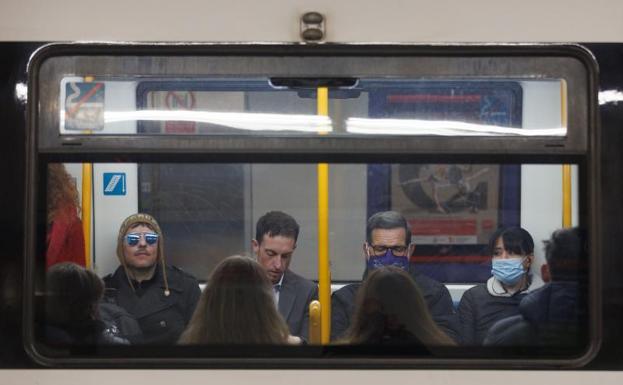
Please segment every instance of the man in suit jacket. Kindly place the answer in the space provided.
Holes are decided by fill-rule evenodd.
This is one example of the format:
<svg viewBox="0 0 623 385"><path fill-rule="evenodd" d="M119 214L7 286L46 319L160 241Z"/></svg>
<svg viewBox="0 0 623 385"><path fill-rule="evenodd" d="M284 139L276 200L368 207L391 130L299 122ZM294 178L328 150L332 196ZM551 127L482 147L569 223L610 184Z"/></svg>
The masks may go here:
<svg viewBox="0 0 623 385"><path fill-rule="evenodd" d="M317 284L302 277L288 269L295 249L299 231L299 226L292 216L279 211L272 211L267 213L258 220L256 227L256 238L252 240L252 247L259 263L265 268L273 286L275 302L280 313L286 321L292 335L307 339L308 333L309 303L318 297Z"/></svg>

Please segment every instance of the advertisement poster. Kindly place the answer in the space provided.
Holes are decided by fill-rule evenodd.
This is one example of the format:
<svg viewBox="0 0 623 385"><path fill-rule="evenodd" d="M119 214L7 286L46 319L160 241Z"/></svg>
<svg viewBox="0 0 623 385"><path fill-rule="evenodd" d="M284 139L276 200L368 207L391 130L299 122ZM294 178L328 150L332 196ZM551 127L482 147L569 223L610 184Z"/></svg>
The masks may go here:
<svg viewBox="0 0 623 385"><path fill-rule="evenodd" d="M483 282L490 277L490 256L487 250L489 238L497 228L520 225L520 164L456 164L431 162L414 164L368 164L368 216L380 211L391 210L400 212L408 221L412 230L412 240L416 245L412 260L422 272L442 282ZM397 87L379 87L370 93L369 113L371 118L414 119L461 122L521 128L522 89L520 82L498 81L415 81L402 83Z"/></svg>

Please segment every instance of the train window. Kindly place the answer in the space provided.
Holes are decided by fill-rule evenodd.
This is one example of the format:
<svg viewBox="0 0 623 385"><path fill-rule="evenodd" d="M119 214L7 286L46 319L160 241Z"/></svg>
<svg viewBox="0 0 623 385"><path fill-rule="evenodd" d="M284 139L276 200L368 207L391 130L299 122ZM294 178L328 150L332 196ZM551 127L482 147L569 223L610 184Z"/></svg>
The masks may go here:
<svg viewBox="0 0 623 385"><path fill-rule="evenodd" d="M599 261L594 244L596 156L594 62L579 46L441 47L303 47L257 51L258 47L66 45L45 47L31 62L29 89L37 107L30 109L28 210L27 215L29 293L25 319L30 352L42 362L52 365L108 365L122 362L185 365L370 367L468 364L503 367L519 362L536 366L575 365L588 357L598 340L597 294L593 276ZM553 309L555 321L544 321L545 303L528 303L559 289L563 305ZM309 301L319 297L320 319ZM560 264L552 255L576 256ZM507 337L509 325L526 327Z"/></svg>
<svg viewBox="0 0 623 385"><path fill-rule="evenodd" d="M435 80L357 78L327 92L329 101L328 117L316 115L317 89L311 85L276 79L185 79L158 80L126 79L90 81L90 77L66 77L61 80L59 104L64 106L58 118L61 135L131 133L177 135L254 135L278 134L285 135L349 135L372 136L384 135L419 136L429 135L452 136L521 136L564 137L567 129L566 124L567 95L564 79L455 79ZM136 96L136 109L127 110L133 101L120 102L118 94ZM537 99L548 102L535 105L530 102Z"/></svg>

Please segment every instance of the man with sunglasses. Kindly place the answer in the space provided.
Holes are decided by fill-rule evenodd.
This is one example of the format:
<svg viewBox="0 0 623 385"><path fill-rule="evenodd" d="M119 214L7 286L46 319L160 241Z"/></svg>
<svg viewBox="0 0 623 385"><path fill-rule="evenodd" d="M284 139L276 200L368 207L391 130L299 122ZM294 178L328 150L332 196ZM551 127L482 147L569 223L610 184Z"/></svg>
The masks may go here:
<svg viewBox="0 0 623 385"><path fill-rule="evenodd" d="M156 220L148 214L138 213L127 217L120 227L117 244L117 256L121 264L114 273L104 278L107 290L107 299L123 308L137 319L142 331L144 344L175 344L192 316L200 295L199 284L193 276L175 267L166 264L165 258L162 232Z"/></svg>
<svg viewBox="0 0 623 385"><path fill-rule="evenodd" d="M456 341L458 341L458 327L455 313L449 292L444 285L416 271L409 259L415 248L415 244L411 242L412 233L409 224L403 216L393 211L386 211L374 214L368 220L366 228L366 240L363 246L363 254L366 264L364 275L364 280L370 271L383 266L393 265L409 272L422 293L434 320L443 331ZM345 286L333 293L331 311L331 339L335 340L341 338L349 327L354 309L357 292L361 284L356 282Z"/></svg>

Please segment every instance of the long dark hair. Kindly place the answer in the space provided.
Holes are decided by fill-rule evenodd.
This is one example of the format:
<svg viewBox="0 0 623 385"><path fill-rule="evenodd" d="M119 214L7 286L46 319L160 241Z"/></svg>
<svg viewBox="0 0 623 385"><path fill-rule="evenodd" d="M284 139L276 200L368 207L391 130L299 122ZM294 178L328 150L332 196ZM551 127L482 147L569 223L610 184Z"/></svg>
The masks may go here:
<svg viewBox="0 0 623 385"><path fill-rule="evenodd" d="M272 288L265 270L253 259L241 256L232 256L225 259L218 264L210 277L192 318L180 339L181 344L285 344L289 335L288 326L278 312L273 297Z"/></svg>
<svg viewBox="0 0 623 385"><path fill-rule="evenodd" d="M46 321L52 325L67 326L74 324L82 324L99 319L98 304L103 295L104 289L104 283L95 273L83 267L71 262L64 262L53 265L46 274Z"/></svg>
<svg viewBox="0 0 623 385"><path fill-rule="evenodd" d="M489 252L492 256L498 239L502 239L504 245L504 249L507 251L518 255L533 254L534 250L534 242L532 237L528 231L520 227L511 227L509 228L500 228L494 232L490 238L489 243Z"/></svg>
<svg viewBox="0 0 623 385"><path fill-rule="evenodd" d="M414 342L423 344L427 346L454 345L453 341L442 331L437 326L430 315L427 305L418 287L409 274L399 268L392 266L387 266L373 270L367 277L358 291L354 316L350 327L346 333L345 342L353 344L382 343L387 339L402 339L397 342Z"/></svg>

